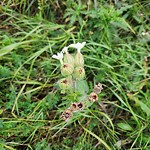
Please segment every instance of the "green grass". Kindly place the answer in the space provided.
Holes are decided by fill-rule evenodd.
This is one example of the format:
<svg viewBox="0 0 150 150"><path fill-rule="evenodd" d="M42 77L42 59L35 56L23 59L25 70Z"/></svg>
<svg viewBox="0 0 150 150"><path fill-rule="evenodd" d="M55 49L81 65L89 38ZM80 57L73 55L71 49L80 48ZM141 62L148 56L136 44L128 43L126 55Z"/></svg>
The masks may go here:
<svg viewBox="0 0 150 150"><path fill-rule="evenodd" d="M40 0L25 1L11 0L3 0L0 3L0 149L4 150L25 149L31 150L35 149L39 150L54 149L92 150L111 149L127 149L150 150L150 86L149 82L150 78L150 66L149 68L150 52L149 45L150 41L149 12L149 5L147 1L134 0L132 1L119 1L116 3L113 1L89 1L90 3L83 1L64 0L60 2L51 0L47 2ZM52 58L52 55L61 51L63 47L73 43L86 41L86 45L82 50L85 60L86 79L88 83L90 93L95 83L100 82L103 84L103 89L99 96L99 101L88 108L85 108L82 112L76 113L70 121L66 123L60 117L62 112L69 106L75 95L67 95L61 94L59 89L54 85L61 77L59 62Z"/></svg>

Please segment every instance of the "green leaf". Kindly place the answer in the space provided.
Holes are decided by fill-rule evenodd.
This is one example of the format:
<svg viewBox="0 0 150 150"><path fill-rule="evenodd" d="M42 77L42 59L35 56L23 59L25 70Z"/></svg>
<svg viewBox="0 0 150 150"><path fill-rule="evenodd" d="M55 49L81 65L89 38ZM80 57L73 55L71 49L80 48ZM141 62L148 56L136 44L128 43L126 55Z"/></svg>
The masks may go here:
<svg viewBox="0 0 150 150"><path fill-rule="evenodd" d="M127 25L124 21L120 19L121 20L114 21L110 23L116 27L118 27L127 31L129 31L129 29Z"/></svg>
<svg viewBox="0 0 150 150"><path fill-rule="evenodd" d="M122 129L128 131L132 131L133 129L129 124L125 123L118 123L117 126Z"/></svg>
<svg viewBox="0 0 150 150"><path fill-rule="evenodd" d="M141 108L143 111L144 112L148 115L146 116L150 116L150 108L145 104L139 100L135 99L136 104L141 107Z"/></svg>
<svg viewBox="0 0 150 150"><path fill-rule="evenodd" d="M86 80L77 80L76 83L76 91L82 94L87 93L88 93L89 88Z"/></svg>
<svg viewBox="0 0 150 150"><path fill-rule="evenodd" d="M133 96L133 94L129 94L128 92L128 95L129 99L135 101L136 106L140 106L140 107L143 111L144 112L148 115L146 116L150 116L150 108L144 103L137 98L138 97Z"/></svg>
<svg viewBox="0 0 150 150"><path fill-rule="evenodd" d="M6 55L6 54L10 52L14 49L23 44L29 43L34 41L33 40L29 40L29 41L20 42L16 43L6 46L1 49L0 50L0 56Z"/></svg>

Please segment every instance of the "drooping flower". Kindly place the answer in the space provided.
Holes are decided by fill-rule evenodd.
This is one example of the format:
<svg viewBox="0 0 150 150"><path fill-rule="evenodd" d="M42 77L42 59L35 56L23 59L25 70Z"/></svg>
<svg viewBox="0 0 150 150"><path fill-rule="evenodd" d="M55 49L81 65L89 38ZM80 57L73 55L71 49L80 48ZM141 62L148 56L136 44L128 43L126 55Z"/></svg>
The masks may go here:
<svg viewBox="0 0 150 150"><path fill-rule="evenodd" d="M76 48L79 53L80 53L81 49L85 46L86 42L79 43L78 41L78 43L69 45L69 47L71 47Z"/></svg>
<svg viewBox="0 0 150 150"><path fill-rule="evenodd" d="M74 62L75 66L79 67L83 67L84 65L84 58L82 54L81 53L81 49L85 46L86 42L79 43L78 41L78 43L69 45L69 47L72 47L77 49L77 55L76 53Z"/></svg>
<svg viewBox="0 0 150 150"><path fill-rule="evenodd" d="M62 61L63 57L63 53L61 52L59 53L56 54L58 55L54 55L51 57L59 60L60 60L60 63L63 64L63 59Z"/></svg>

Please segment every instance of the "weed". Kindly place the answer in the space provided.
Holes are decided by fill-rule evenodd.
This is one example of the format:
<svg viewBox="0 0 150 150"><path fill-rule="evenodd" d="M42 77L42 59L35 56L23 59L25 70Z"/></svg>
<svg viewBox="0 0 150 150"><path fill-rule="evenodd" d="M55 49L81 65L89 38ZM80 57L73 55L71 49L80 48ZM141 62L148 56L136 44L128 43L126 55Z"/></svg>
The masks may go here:
<svg viewBox="0 0 150 150"><path fill-rule="evenodd" d="M148 150L150 147L149 132L150 134L150 107L149 62L150 58L149 41L150 34L149 19L149 3L146 1L135 0L131 1L107 1L101 0L87 1L77 0L79 1L70 0L64 1L50 0L46 1L38 0L27 1L9 0L2 0L0 3L0 118L0 149L62 149L144 149ZM61 64L51 57L69 44L86 41L86 46L81 50L84 57L84 72L80 67L76 69L74 76L81 78L77 83L76 92L69 92L65 93L68 87L61 93L57 83L62 83L60 79L65 78L66 72L72 74L74 67L71 72L66 69L62 71L63 75L61 75ZM98 96L99 100L97 100L97 95L89 93L100 91L96 85L100 82L104 88ZM86 107L81 101L87 99L87 95L90 95L90 100L95 102ZM63 121L60 117L63 112L63 117L70 114L70 110L74 111L68 122ZM76 65L82 64L81 58ZM70 48L70 54L75 50ZM68 63L71 64L71 56ZM80 70L83 74L77 74ZM65 81L69 81L68 77ZM77 110L82 108L82 111Z"/></svg>

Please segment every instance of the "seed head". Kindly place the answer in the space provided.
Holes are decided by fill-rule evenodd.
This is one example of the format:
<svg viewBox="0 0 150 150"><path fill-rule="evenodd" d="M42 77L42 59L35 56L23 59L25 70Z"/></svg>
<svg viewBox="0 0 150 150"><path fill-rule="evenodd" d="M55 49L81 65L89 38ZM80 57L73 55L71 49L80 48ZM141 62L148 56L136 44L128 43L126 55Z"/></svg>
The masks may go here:
<svg viewBox="0 0 150 150"><path fill-rule="evenodd" d="M84 108L84 103L80 102L77 103L78 110L83 110Z"/></svg>
<svg viewBox="0 0 150 150"><path fill-rule="evenodd" d="M91 103L92 102L98 101L98 95L94 92L93 92L89 95L88 99Z"/></svg>
<svg viewBox="0 0 150 150"><path fill-rule="evenodd" d="M77 102L76 104L75 102L70 105L70 110L73 111L77 111L78 109Z"/></svg>
<svg viewBox="0 0 150 150"><path fill-rule="evenodd" d="M103 88L101 83L98 83L98 84L94 86L93 92L95 92L97 94L101 93L101 91Z"/></svg>
<svg viewBox="0 0 150 150"><path fill-rule="evenodd" d="M66 110L62 113L61 118L67 122L69 121L72 116L72 111L69 109Z"/></svg>
<svg viewBox="0 0 150 150"><path fill-rule="evenodd" d="M72 112L82 110L84 109L84 103L80 102L76 103L78 102L75 102L70 105L70 109Z"/></svg>

